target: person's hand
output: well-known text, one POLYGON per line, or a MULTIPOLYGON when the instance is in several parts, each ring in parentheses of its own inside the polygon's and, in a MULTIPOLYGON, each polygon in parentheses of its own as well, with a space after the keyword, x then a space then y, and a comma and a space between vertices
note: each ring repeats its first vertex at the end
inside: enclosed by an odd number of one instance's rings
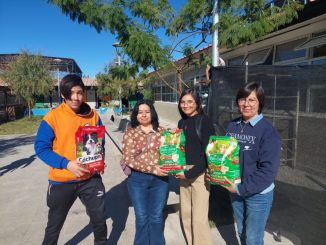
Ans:
POLYGON ((168 176, 168 172, 165 170, 163 170, 159 167, 161 166, 156 165, 155 168, 157 177, 158 176, 168 176))
POLYGON ((71 161, 70 160, 67 166, 67 169, 75 176, 79 178, 80 177, 84 176, 86 174, 90 173, 90 171, 86 169, 81 166, 82 162, 75 160, 71 161))
POLYGON ((223 187, 229 191, 229 192, 233 193, 237 193, 236 187, 234 183, 227 178, 225 176, 224 179, 231 185, 229 186, 221 186, 223 187))
POLYGON ((210 179, 211 177, 209 173, 209 171, 210 170, 206 169, 205 174, 205 179, 210 179))
POLYGON ((175 178, 180 179, 186 179, 185 174, 184 176, 184 172, 181 172, 174 174, 175 178))

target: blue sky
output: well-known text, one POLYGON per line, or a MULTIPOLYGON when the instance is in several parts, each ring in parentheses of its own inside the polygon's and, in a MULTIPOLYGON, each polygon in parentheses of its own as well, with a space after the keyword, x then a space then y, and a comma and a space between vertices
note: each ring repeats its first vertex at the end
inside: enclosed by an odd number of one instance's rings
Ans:
MULTIPOLYGON (((18 53, 23 49, 27 50, 32 53, 41 53, 42 55, 49 56, 71 58, 75 60, 83 71, 83 75, 93 77, 98 73, 103 71, 104 67, 115 58, 115 50, 112 45, 116 40, 110 33, 106 32, 97 33, 96 30, 86 25, 71 21, 67 16, 63 15, 58 7, 48 4, 46 0, 0 0, 0 28, 1 32, 0 43, 0 54, 18 53)), ((180 7, 185 0, 177 1, 173 1, 175 6, 180 7)))
POLYGON ((98 34, 96 30, 86 25, 71 21, 67 16, 63 15, 58 7, 48 4, 46 0, 0 0, 0 28, 1 32, 0 43, 0 53, 19 53, 22 49, 26 49, 33 53, 41 52, 42 55, 50 56, 71 58, 75 60, 82 70, 84 75, 93 77, 99 72, 103 70, 104 66, 112 60, 115 54, 112 45, 115 41, 114 37, 108 33, 102 33, 98 34))

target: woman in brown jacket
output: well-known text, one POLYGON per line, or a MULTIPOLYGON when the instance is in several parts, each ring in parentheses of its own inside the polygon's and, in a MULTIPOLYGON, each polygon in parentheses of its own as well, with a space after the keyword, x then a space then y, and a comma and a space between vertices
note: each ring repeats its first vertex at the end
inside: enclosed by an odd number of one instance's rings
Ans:
POLYGON ((136 105, 131 115, 131 128, 127 129, 123 138, 123 159, 127 165, 132 169, 131 174, 128 178, 128 190, 134 207, 136 218, 136 232, 134 241, 134 245, 150 245, 154 244, 161 245, 165 244, 163 217, 163 209, 166 203, 168 192, 168 181, 167 172, 160 169, 159 165, 159 150, 161 133, 164 129, 159 127, 158 116, 152 104, 148 101, 139 101, 136 105))

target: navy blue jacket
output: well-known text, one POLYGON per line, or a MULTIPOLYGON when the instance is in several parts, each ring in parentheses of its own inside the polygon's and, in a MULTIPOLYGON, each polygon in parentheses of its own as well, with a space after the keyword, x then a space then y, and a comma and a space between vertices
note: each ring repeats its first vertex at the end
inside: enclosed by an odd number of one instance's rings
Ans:
POLYGON ((260 193, 273 185, 279 167, 280 159, 281 140, 276 129, 260 114, 245 125, 241 118, 238 118, 229 123, 226 135, 231 136, 237 139, 239 143, 240 149, 241 184, 237 185, 237 190, 240 195, 245 197, 260 193))

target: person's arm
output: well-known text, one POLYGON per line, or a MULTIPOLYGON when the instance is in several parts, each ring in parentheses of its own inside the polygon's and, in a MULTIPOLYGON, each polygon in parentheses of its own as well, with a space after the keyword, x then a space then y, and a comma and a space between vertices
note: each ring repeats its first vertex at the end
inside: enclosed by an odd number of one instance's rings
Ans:
POLYGON ((203 116, 202 120, 201 135, 201 146, 200 157, 204 159, 206 163, 201 164, 197 164, 192 168, 184 172, 184 175, 187 179, 196 177, 197 176, 205 171, 207 167, 206 161, 205 150, 209 140, 209 136, 214 135, 214 129, 213 125, 207 116, 203 116))
MULTIPOLYGON (((257 168, 239 184, 236 187, 238 193, 242 196, 248 196, 254 194, 260 193, 268 187, 273 183, 276 177, 279 166, 280 161, 280 157, 281 141, 279 136, 277 132, 273 127, 271 129, 265 132, 260 143, 259 148, 257 163, 257 168)), ((246 163, 243 164, 246 165, 246 163)))
POLYGON ((74 160, 69 161, 69 160, 53 151, 53 141, 55 137, 54 131, 48 123, 44 120, 42 120, 36 136, 34 147, 36 153, 39 158, 45 163, 51 167, 59 169, 66 169, 68 170, 77 177, 81 177, 90 171, 80 166, 81 162, 74 160))
POLYGON ((54 168, 62 169, 66 169, 69 162, 69 160, 53 151, 53 141, 55 137, 54 131, 53 130, 49 124, 44 120, 42 120, 36 136, 35 141, 34 148, 37 155, 43 162, 50 166, 54 168))
POLYGON ((202 120, 202 129, 201 127, 202 137, 201 141, 202 143, 202 148, 203 152, 205 152, 207 145, 209 141, 210 136, 215 135, 215 130, 213 125, 210 119, 206 116, 204 116, 202 120))
POLYGON ((182 118, 180 121, 179 119, 177 126, 179 129, 183 129, 184 120, 182 118))

